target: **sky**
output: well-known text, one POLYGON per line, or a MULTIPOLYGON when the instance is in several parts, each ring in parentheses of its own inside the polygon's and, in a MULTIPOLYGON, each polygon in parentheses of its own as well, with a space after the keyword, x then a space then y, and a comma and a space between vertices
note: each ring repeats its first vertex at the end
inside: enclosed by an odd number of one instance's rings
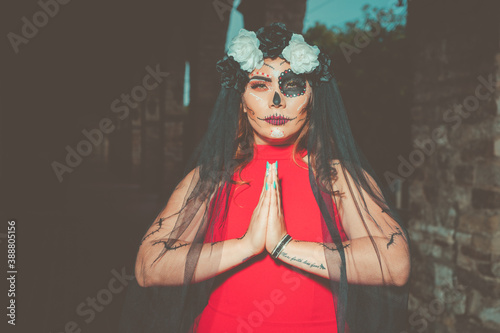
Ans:
MULTIPOLYGON (((304 22, 303 33, 317 22, 324 24, 330 29, 333 25, 343 27, 345 23, 357 19, 363 19, 363 14, 362 8, 365 4, 369 4, 373 7, 388 9, 393 8, 396 14, 404 10, 404 7, 395 7, 399 0, 308 0, 306 4, 306 12, 304 22)), ((243 15, 236 10, 241 0, 234 0, 230 18, 226 43, 226 50, 232 38, 237 35, 238 31, 243 27, 243 15)), ((188 76, 186 78, 186 87, 184 97, 184 106, 189 104, 189 87, 188 76)), ((187 71, 190 69, 187 64, 187 71)))
MULTIPOLYGON (((303 33, 317 22, 324 24, 328 27, 334 26, 342 26, 347 22, 357 19, 362 19, 363 15, 362 8, 365 4, 369 4, 373 7, 384 8, 393 8, 397 14, 404 9, 396 7, 398 0, 308 0, 306 4, 306 12, 304 22, 303 33)), ((230 41, 238 32, 243 26, 243 16, 236 10, 241 0, 234 0, 232 12, 231 13, 226 44, 226 50, 230 41)))

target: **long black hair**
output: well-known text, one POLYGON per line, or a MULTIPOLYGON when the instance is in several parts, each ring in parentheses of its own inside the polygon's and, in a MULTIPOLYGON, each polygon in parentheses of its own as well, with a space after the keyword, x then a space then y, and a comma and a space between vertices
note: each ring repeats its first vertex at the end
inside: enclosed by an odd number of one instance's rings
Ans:
MULTIPOLYGON (((333 315, 337 320, 337 332, 371 332, 400 333, 406 329, 409 283, 388 275, 387 265, 403 266, 390 261, 410 263, 410 249, 407 231, 390 198, 388 190, 375 174, 353 137, 337 83, 329 60, 321 53, 322 70, 312 73, 309 77, 313 92, 306 126, 294 145, 307 150, 307 155, 310 185, 322 216, 323 242, 335 245, 324 247, 331 291, 337 295, 337 304, 333 315), (361 272, 366 275, 378 276, 376 270, 380 269, 380 282, 362 283, 348 278, 348 271, 354 270, 356 260, 366 260, 368 253, 351 252, 350 244, 342 241, 338 227, 342 223, 352 223, 351 229, 371 242, 373 255, 373 272, 361 272), (353 220, 340 221, 341 216, 348 216, 353 220), (344 186, 335 186, 340 177, 344 186)), ((242 135, 242 126, 247 126, 241 119, 241 94, 246 81, 232 59, 226 56, 219 66, 224 69, 224 62, 233 69, 233 73, 223 72, 221 89, 211 115, 207 132, 191 157, 180 182, 168 202, 158 213, 139 245, 136 278, 129 286, 120 324, 120 332, 171 332, 180 333, 196 331, 196 318, 207 304, 216 277, 194 282, 194 273, 199 264, 200 253, 205 243, 221 242, 223 224, 227 223, 226 219, 233 174, 253 157, 253 141, 251 136, 242 135), (185 260, 172 262, 168 269, 184 271, 183 280, 174 285, 155 285, 148 271, 161 262, 172 251, 182 246, 189 247, 185 260), (178 242, 191 234, 191 242, 178 242)), ((259 29, 257 33, 265 57, 279 57, 293 34, 281 23, 259 29)), ((211 265, 218 266, 221 251, 213 251, 211 265)))

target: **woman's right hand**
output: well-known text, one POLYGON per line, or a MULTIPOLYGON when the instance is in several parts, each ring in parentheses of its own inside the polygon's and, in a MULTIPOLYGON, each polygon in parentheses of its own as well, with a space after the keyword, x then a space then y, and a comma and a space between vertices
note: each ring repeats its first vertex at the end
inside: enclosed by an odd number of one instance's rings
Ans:
POLYGON ((256 255, 264 251, 266 247, 265 245, 267 228, 267 222, 271 200, 271 187, 274 180, 271 168, 271 164, 267 163, 268 170, 265 174, 264 181, 259 201, 254 211, 247 231, 243 238, 246 244, 251 250, 253 255, 256 255), (266 182, 268 187, 269 190, 266 190, 266 182))

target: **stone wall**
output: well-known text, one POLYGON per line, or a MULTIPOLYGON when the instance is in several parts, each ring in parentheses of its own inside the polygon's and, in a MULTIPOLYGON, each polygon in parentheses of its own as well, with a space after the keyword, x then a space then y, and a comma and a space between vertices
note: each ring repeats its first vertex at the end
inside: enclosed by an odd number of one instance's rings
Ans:
POLYGON ((416 168, 411 178, 409 231, 412 239, 413 265, 409 320, 412 332, 499 332, 500 325, 500 84, 496 82, 500 76, 500 54, 499 41, 500 1, 446 0, 413 0, 408 3, 408 32, 412 48, 411 52, 414 75, 411 114, 413 148, 408 159, 416 168))

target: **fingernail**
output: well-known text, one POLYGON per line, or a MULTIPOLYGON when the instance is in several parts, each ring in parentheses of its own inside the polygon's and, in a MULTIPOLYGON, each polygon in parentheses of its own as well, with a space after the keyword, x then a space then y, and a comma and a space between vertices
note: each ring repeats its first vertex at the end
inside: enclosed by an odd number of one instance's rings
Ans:
POLYGON ((276 161, 276 172, 278 169, 278 161, 276 161))
POLYGON ((267 162, 266 167, 266 176, 270 175, 269 174, 269 169, 270 165, 269 162, 267 162))
POLYGON ((268 185, 266 181, 265 186, 267 192, 268 189, 268 185))
POLYGON ((274 180, 273 184, 275 190, 276 188, 276 182, 274 180))

